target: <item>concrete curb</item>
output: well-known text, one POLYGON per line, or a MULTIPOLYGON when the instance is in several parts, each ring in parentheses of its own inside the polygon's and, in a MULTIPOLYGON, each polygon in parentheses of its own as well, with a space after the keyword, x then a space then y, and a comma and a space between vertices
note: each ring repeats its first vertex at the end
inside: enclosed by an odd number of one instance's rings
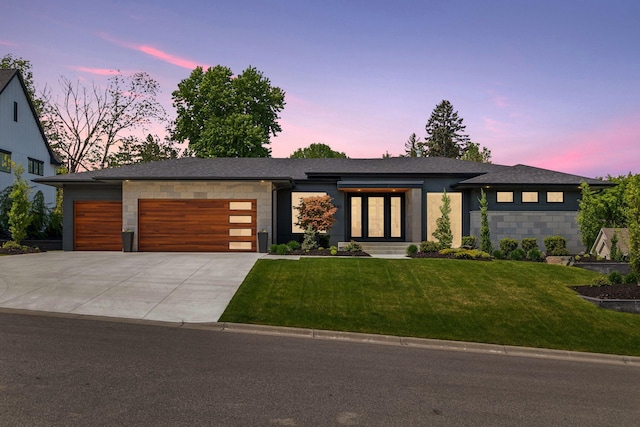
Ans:
POLYGON ((220 322, 198 323, 173 322, 86 315, 65 313, 0 308, 0 313, 86 320, 188 329, 289 337, 335 341, 353 342, 366 344, 400 346, 438 350, 467 352, 505 356, 592 363, 623 365, 633 367, 640 367, 640 357, 632 356, 547 349, 467 342, 372 334, 263 325, 220 322))

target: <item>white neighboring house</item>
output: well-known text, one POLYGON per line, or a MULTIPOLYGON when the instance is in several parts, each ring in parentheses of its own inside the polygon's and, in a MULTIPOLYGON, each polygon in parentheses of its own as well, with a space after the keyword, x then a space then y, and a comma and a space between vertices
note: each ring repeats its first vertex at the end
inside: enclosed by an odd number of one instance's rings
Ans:
POLYGON ((44 176, 51 176, 56 174, 56 167, 61 164, 52 151, 46 138, 41 124, 38 118, 22 77, 19 71, 10 69, 0 69, 0 191, 13 184, 14 176, 8 161, 23 165, 25 171, 22 177, 31 183, 32 195, 39 190, 43 192, 46 205, 52 208, 55 204, 56 193, 53 187, 33 182, 32 180, 44 176))
POLYGON ((611 241, 614 235, 616 235, 618 239, 617 247, 618 251, 624 255, 629 255, 629 232, 627 228, 601 228, 591 249, 591 252, 606 259, 611 259, 611 241))

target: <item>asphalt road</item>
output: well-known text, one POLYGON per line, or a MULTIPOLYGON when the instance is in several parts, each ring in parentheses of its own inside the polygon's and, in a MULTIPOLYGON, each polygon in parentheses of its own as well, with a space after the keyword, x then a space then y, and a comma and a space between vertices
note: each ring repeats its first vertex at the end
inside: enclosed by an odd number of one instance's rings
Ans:
POLYGON ((513 425, 614 426, 637 425, 640 418, 640 368, 622 365, 563 361, 390 346, 245 334, 61 318, 0 314, 0 426, 108 425, 325 426, 342 425, 393 426, 432 425, 513 425))

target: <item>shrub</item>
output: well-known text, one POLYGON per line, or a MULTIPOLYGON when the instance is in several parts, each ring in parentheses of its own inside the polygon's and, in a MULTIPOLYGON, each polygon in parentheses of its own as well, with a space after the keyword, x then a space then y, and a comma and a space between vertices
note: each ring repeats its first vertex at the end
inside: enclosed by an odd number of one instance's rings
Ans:
POLYGON ((329 247, 330 245, 330 236, 327 234, 319 234, 317 235, 318 245, 324 247, 329 247))
POLYGON ((500 240, 499 244, 500 248, 504 253, 506 257, 509 257, 512 251, 514 251, 518 246, 518 241, 514 239, 508 238, 504 238, 500 240))
POLYGON ((567 239, 562 236, 547 236, 544 240, 544 244, 547 255, 560 256, 569 255, 569 251, 566 249, 567 239))
POLYGON ((610 285, 609 278, 605 275, 599 275, 591 282, 591 286, 606 286, 610 285))
POLYGON ((617 271, 613 271, 609 273, 608 278, 609 282, 612 284, 621 284, 623 281, 623 276, 617 271))
POLYGON ((414 244, 410 244, 406 249, 406 253, 408 256, 412 256, 416 254, 418 250, 418 247, 414 244))
POLYGON ((461 243, 463 247, 467 247, 472 249, 476 247, 477 242, 477 238, 474 236, 462 236, 462 238, 461 243))
POLYGON ((290 249, 288 245, 286 244, 280 244, 276 246, 276 254, 279 255, 285 255, 289 253, 290 251, 290 249))
POLYGON ((521 246, 523 250, 527 253, 531 251, 533 249, 538 249, 538 247, 537 238, 523 238, 521 242, 521 246))
POLYGON ((478 249, 451 248, 446 248, 439 251, 440 254, 445 255, 453 255, 457 259, 487 259, 491 258, 489 254, 478 249))
POLYGON ((35 194, 32 200, 29 213, 32 219, 26 231, 27 235, 28 236, 35 239, 40 239, 44 237, 49 217, 48 210, 45 203, 43 192, 39 190, 35 194))
POLYGON ((271 254, 275 254, 277 251, 277 244, 271 244, 269 248, 269 253, 271 254))
POLYGON ((6 241, 2 246, 3 249, 7 249, 12 250, 10 249, 26 252, 28 248, 14 241, 6 241))
POLYGON ((299 242, 294 240, 292 240, 287 243, 287 246, 293 251, 300 249, 301 246, 299 242))
POLYGON ((493 252, 493 257, 497 259, 506 259, 506 255, 505 255, 504 251, 498 249, 493 252))
POLYGON ((544 257, 542 253, 536 248, 535 248, 528 251, 527 254, 526 258, 531 261, 538 262, 544 261, 544 257))
POLYGON ((424 241, 420 243, 420 252, 427 253, 429 253, 438 252, 441 248, 439 243, 434 241, 424 241))
POLYGON ((631 272, 624 276, 623 279, 623 283, 628 284, 638 284, 639 282, 637 273, 636 273, 632 271, 631 272))
POLYGON ((520 248, 516 248, 509 254, 509 258, 510 260, 519 261, 523 260, 525 258, 526 254, 524 250, 520 248))
POLYGON ((301 246, 303 250, 308 251, 317 247, 316 238, 316 231, 311 225, 307 225, 306 230, 305 228, 304 238, 303 242, 301 246))
POLYGON ((345 246, 344 250, 348 252, 361 252, 362 250, 362 246, 358 243, 355 241, 351 240, 349 244, 345 246))
POLYGON ((330 249, 330 254, 333 256, 337 255, 338 251, 337 247, 333 246, 331 246, 330 249))

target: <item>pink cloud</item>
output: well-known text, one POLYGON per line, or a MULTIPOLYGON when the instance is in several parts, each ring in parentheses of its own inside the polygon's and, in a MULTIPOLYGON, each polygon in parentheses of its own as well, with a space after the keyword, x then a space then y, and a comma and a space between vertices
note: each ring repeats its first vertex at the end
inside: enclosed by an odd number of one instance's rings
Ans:
POLYGON ((18 44, 11 42, 3 40, 0 40, 0 45, 7 46, 15 47, 19 45, 18 44))
POLYGON ((509 106, 509 99, 505 96, 499 94, 493 90, 489 90, 488 93, 489 96, 494 105, 498 108, 505 108, 509 106))
POLYGON ((594 128, 554 138, 550 138, 546 144, 531 142, 531 147, 518 162, 540 167, 591 177, 632 173, 640 173, 640 152, 637 148, 640 144, 640 122, 639 117, 627 117, 627 118, 603 124, 594 128))
POLYGON ((94 68, 79 66, 72 66, 71 68, 77 71, 91 74, 105 76, 114 75, 119 73, 119 71, 110 69, 98 68, 94 68))
MULTIPOLYGON (((202 64, 198 64, 197 62, 184 58, 172 55, 154 47, 147 45, 139 45, 127 42, 117 39, 106 33, 100 33, 99 36, 105 40, 123 47, 141 52, 160 60, 184 68, 191 70, 202 64)), ((203 68, 208 68, 208 66, 204 66, 203 68)))
POLYGON ((508 136, 510 127, 509 123, 501 121, 487 117, 483 117, 484 124, 485 130, 491 134, 495 137, 503 137, 508 136))

